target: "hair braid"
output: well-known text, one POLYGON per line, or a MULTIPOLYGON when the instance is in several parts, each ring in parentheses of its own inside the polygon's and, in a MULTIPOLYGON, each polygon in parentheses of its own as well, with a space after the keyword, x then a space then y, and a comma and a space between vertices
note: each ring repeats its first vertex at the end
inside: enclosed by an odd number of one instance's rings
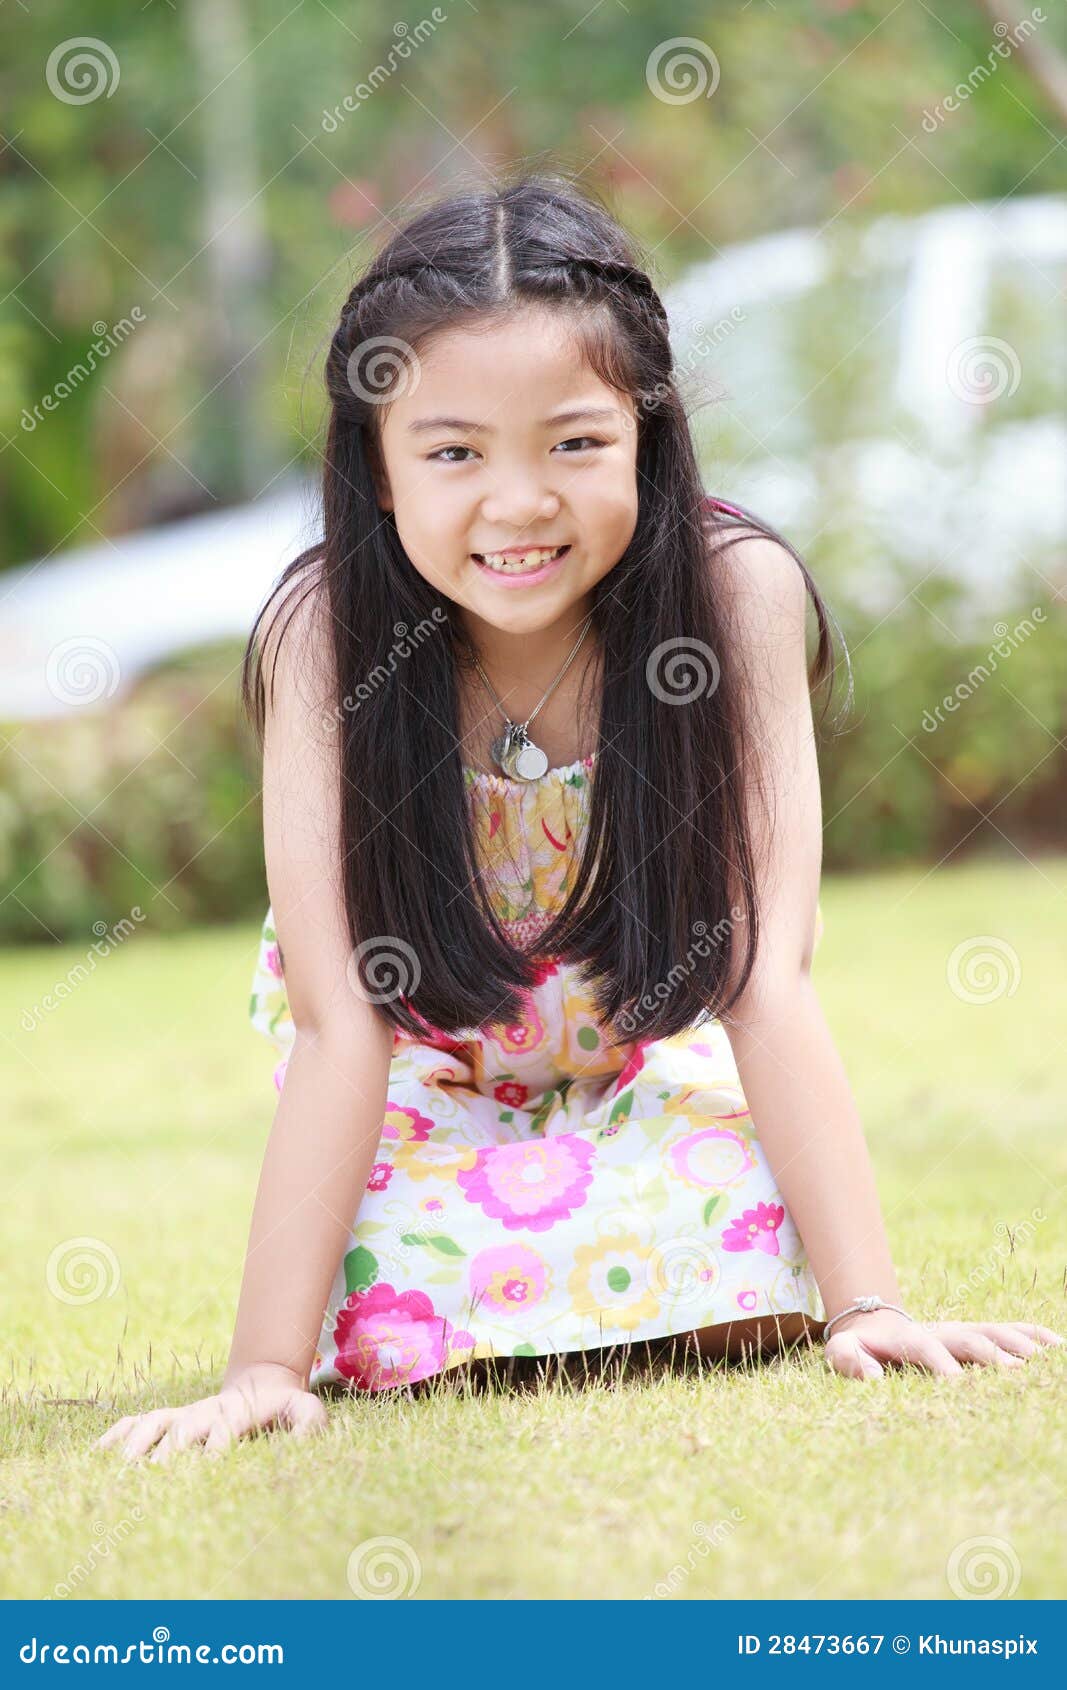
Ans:
POLYGON ((628 291, 637 303, 646 303, 665 327, 668 322, 667 312, 647 273, 637 267, 624 262, 605 260, 590 256, 576 255, 557 259, 546 264, 537 264, 531 267, 534 274, 544 274, 561 270, 579 273, 598 283, 610 292, 620 287, 628 291))

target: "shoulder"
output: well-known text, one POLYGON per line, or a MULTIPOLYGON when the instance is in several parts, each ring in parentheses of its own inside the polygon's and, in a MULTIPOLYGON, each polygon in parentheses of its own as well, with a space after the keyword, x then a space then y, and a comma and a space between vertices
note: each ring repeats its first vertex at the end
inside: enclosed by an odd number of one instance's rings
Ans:
POLYGON ((308 640, 321 645, 328 623, 326 601, 320 572, 310 564, 299 568, 290 566, 271 590, 261 610, 257 633, 264 655, 274 656, 279 653, 291 630, 299 641, 308 640))
POLYGON ((720 525, 706 519, 705 530, 709 576, 718 599, 728 605, 739 633, 759 634, 778 643, 805 643, 808 588, 804 572, 795 555, 780 541, 744 523, 720 525))
POLYGON ((272 688, 282 687, 287 693, 296 693, 302 680, 314 681, 316 693, 329 684, 332 668, 332 645, 329 608, 320 573, 316 568, 309 566, 286 573, 272 591, 262 609, 257 631, 263 675, 270 698, 272 688))

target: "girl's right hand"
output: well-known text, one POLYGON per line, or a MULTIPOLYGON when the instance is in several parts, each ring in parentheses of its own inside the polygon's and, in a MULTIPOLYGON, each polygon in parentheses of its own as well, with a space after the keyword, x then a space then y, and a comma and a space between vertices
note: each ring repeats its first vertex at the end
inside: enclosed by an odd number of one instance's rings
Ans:
POLYGON ((183 1406, 124 1416, 90 1446, 99 1449, 120 1447, 126 1459, 137 1460, 152 1448, 151 1462, 164 1462, 177 1450, 193 1448, 213 1456, 241 1437, 277 1425, 299 1437, 325 1432, 329 1420, 322 1399, 307 1389, 305 1381, 293 1371, 278 1364, 262 1363, 246 1369, 217 1393, 183 1406))

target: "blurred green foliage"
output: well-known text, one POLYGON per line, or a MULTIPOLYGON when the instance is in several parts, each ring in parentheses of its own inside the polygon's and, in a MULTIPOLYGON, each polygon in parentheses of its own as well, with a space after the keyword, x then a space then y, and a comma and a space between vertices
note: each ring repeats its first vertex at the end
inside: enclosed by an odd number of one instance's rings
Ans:
POLYGON ((138 907, 158 930, 175 930, 195 921, 223 921, 255 909, 263 892, 264 876, 257 750, 236 694, 240 650, 222 645, 191 654, 147 677, 124 701, 101 711, 81 711, 64 720, 11 725, 0 750, 0 878, 7 892, 0 904, 0 939, 89 938, 96 922, 109 926, 138 907))
POLYGON ((844 618, 856 689, 852 708, 822 745, 820 757, 826 865, 834 869, 924 859, 936 865, 956 853, 1010 857, 1063 847, 1067 814, 1067 621, 1062 597, 1053 590, 1010 607, 968 638, 956 639, 950 630, 959 619, 961 592, 949 583, 930 580, 918 596, 905 596, 890 619, 844 618))

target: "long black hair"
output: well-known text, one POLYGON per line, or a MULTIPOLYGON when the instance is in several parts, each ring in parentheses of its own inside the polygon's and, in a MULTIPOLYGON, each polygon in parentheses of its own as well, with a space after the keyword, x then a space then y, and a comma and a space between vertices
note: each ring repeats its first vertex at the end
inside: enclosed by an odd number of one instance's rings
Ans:
POLYGON ((785 547, 800 567, 818 616, 818 644, 808 683, 833 682, 831 619, 802 558, 774 529, 746 511, 704 498, 685 409, 674 379, 666 313, 624 230, 601 204, 562 175, 538 174, 434 203, 397 232, 350 290, 329 347, 324 371, 330 409, 323 463, 323 538, 289 565, 253 625, 242 667, 242 696, 262 744, 266 712, 258 631, 265 612, 292 576, 326 599, 332 632, 341 786, 340 860, 346 912, 361 979, 388 1020, 413 1035, 513 1023, 546 957, 580 965, 605 1035, 618 1041, 667 1037, 728 1011, 750 976, 758 944, 756 886, 744 791, 759 787, 759 755, 747 726, 745 666, 714 579, 725 549, 753 529, 785 547), (377 497, 383 400, 428 338, 441 330, 498 320, 531 303, 566 312, 592 371, 635 401, 638 514, 631 543, 594 590, 591 630, 600 657, 598 731, 586 843, 565 900, 536 940, 520 949, 499 923, 483 884, 460 748, 457 676, 469 663, 469 644, 450 600, 415 570, 377 497), (418 959, 396 993, 382 994, 380 964, 394 956, 418 959), (701 675, 693 705, 680 709, 671 688, 692 679, 694 664, 701 675), (397 666, 397 629, 429 633, 410 642, 397 666))

